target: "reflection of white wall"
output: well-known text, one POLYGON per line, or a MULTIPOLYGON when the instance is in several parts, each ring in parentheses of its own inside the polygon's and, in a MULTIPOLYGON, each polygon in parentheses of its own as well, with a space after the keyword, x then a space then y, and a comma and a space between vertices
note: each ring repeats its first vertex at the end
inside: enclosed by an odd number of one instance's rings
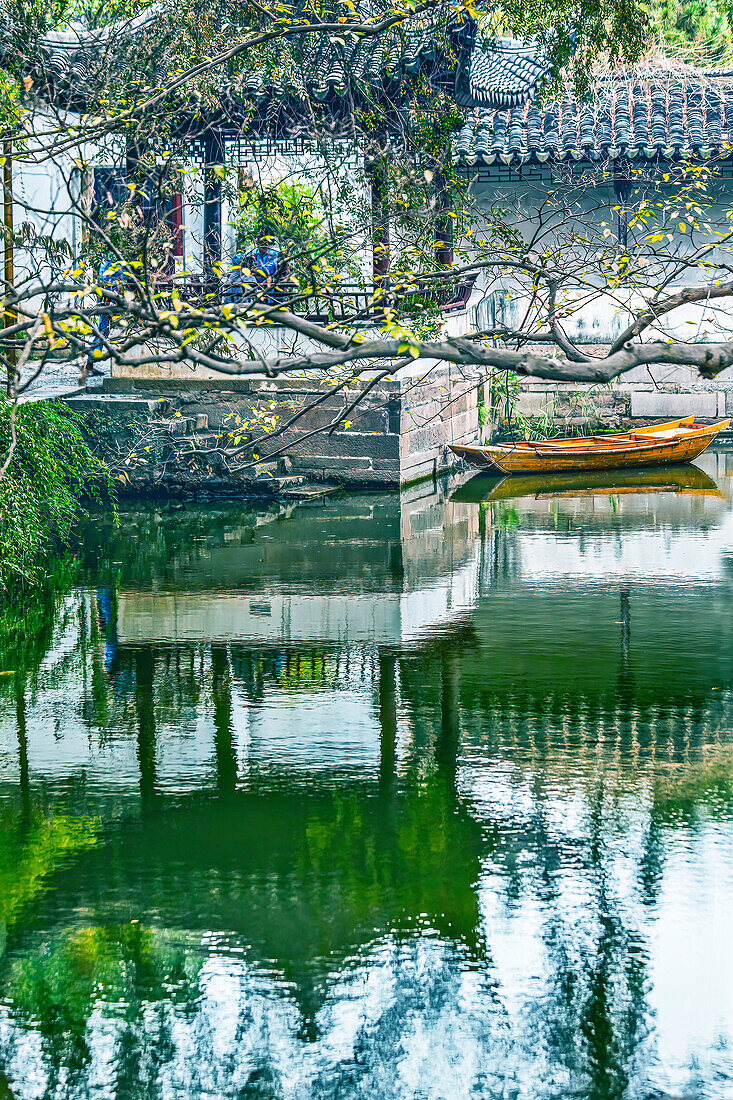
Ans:
POLYGON ((402 645, 417 642, 433 631, 460 619, 475 604, 479 549, 476 545, 468 562, 420 589, 401 593, 347 594, 291 594, 265 589, 256 596, 221 593, 155 593, 120 592, 118 602, 118 635, 120 644, 129 645, 154 642, 251 641, 261 644, 289 644, 295 642, 319 642, 329 644, 369 643, 402 645))
MULTIPOLYGON (((567 978, 577 976, 576 995, 587 994, 593 966, 603 965, 599 950, 598 891, 572 843, 572 862, 554 869, 550 902, 543 882, 533 883, 525 861, 509 880, 500 864, 478 884, 482 932, 487 946, 485 962, 479 967, 453 942, 420 927, 376 933, 373 942, 345 962, 334 962, 316 1018, 316 1038, 304 1037, 302 1012, 293 995, 293 979, 259 960, 227 931, 213 929, 202 939, 185 929, 152 930, 154 946, 184 948, 193 961, 202 959, 195 1001, 168 997, 150 1003, 134 1040, 161 1053, 151 1064, 151 1080, 164 1096, 245 1095, 254 1074, 265 1068, 281 1094, 308 1100, 324 1096, 324 1082, 344 1081, 354 1065, 358 1067, 357 1095, 442 1100, 476 1095, 541 1100, 586 1093, 592 1061, 583 1044, 563 1044, 561 1028, 582 1006, 567 1003, 567 978)), ((619 861, 607 877, 606 890, 632 944, 617 936, 618 967, 611 970, 608 1010, 618 1036, 625 1038, 631 1006, 624 1003, 624 966, 631 963, 631 950, 642 971, 644 1018, 639 1020, 632 1052, 618 1059, 629 1075, 628 1096, 725 1097, 731 1070, 733 972, 730 940, 712 883, 731 896, 731 844, 708 836, 701 850, 697 830, 679 830, 688 875, 680 880, 674 867, 664 877, 661 903, 646 911, 634 888, 633 867, 619 861)), ((5 1005, 0 1012, 0 1036, 12 1095, 29 1100, 44 1094, 51 1078, 48 1051, 32 1021, 19 1024, 5 1005)), ((127 1014, 103 1001, 101 992, 88 1017, 85 1032, 90 1054, 85 1081, 103 1091, 118 1071, 127 1014)), ((627 839, 638 856, 638 828, 627 839)), ((51 937, 45 950, 58 949, 59 939, 51 937)))
POLYGON ((527 584, 554 578, 570 578, 576 588, 579 583, 600 581, 611 578, 636 577, 651 581, 665 578, 696 583, 722 578, 725 574, 724 553, 733 549, 733 516, 726 516, 725 522, 712 530, 681 531, 664 527, 649 529, 625 530, 619 528, 612 539, 607 530, 596 533, 587 529, 561 535, 547 531, 517 532, 513 543, 516 556, 518 574, 527 584))
MULTIPOLYGON (((266 692, 265 699, 255 707, 246 705, 248 733, 246 755, 238 757, 241 764, 271 766, 274 758, 280 767, 288 770, 307 767, 309 773, 340 766, 350 768, 378 766, 380 750, 380 729, 373 696, 374 690, 370 681, 358 691, 351 687, 347 690, 331 687, 290 693, 279 689, 266 692)), ((237 719, 238 736, 243 724, 237 719)), ((242 713, 238 706, 234 714, 242 713)))
POLYGON ((511 507, 518 521, 507 537, 511 544, 514 577, 528 584, 569 578, 574 586, 633 575, 654 582, 668 578, 677 581, 703 582, 727 576, 727 560, 733 550, 733 516, 728 499, 732 488, 726 472, 726 455, 707 452, 697 463, 716 480, 718 488, 707 493, 645 492, 614 493, 608 490, 558 496, 518 497, 496 505, 495 517, 500 524, 504 507, 511 507))
POLYGON ((687 1067, 699 1059, 715 1059, 714 1050, 730 1050, 733 1045, 733 941, 730 935, 730 899, 733 894, 733 839, 728 828, 707 829, 702 833, 695 827, 694 838, 685 831, 667 834, 668 849, 653 942, 650 971, 651 989, 650 1000, 655 1016, 661 1065, 668 1067, 674 1091, 683 1096, 688 1074, 687 1067))
MULTIPOLYGON (((733 959, 728 902, 733 888, 733 843, 729 830, 702 818, 688 829, 678 823, 661 831, 664 857, 659 900, 651 908, 640 899, 638 876, 648 835, 648 816, 641 789, 653 776, 642 776, 632 799, 614 801, 613 818, 623 842, 605 858, 605 888, 623 923, 637 935, 646 972, 645 999, 653 1026, 639 1041, 638 1060, 628 1062, 632 1083, 639 1072, 640 1095, 715 1095, 690 1083, 713 1080, 716 1066, 722 1081, 729 1078, 733 1023, 733 959)), ((558 1070, 521 1045, 532 1023, 543 1019, 541 1006, 552 1005, 560 987, 554 967, 565 962, 580 972, 585 961, 596 957, 598 893, 589 869, 576 858, 588 841, 589 823, 597 809, 580 784, 567 784, 568 772, 560 781, 550 774, 541 794, 542 817, 557 851, 566 853, 553 874, 553 894, 549 910, 542 888, 534 879, 531 858, 519 884, 497 860, 487 859, 479 886, 481 920, 496 983, 519 1053, 528 1059, 516 1069, 532 1075, 527 1097, 557 1096, 557 1077, 546 1080, 544 1073, 558 1070)), ((538 776, 482 761, 464 772, 463 783, 479 813, 515 833, 525 821, 529 833, 536 823, 538 776)), ((567 1094, 575 1092, 568 1080, 567 1094)))

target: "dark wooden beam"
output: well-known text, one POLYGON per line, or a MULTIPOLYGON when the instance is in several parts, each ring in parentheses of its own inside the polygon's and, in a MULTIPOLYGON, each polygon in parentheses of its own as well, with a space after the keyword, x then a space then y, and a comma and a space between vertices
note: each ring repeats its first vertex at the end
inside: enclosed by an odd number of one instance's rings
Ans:
POLYGON ((614 181, 614 194, 616 199, 617 211, 617 237, 619 245, 626 250, 628 242, 628 206, 631 190, 631 185, 629 181, 615 176, 614 181))
POLYGON ((452 267, 454 260, 454 246, 453 219, 450 215, 451 209, 450 185, 442 171, 436 171, 434 179, 436 206, 435 259, 437 265, 441 267, 452 267))

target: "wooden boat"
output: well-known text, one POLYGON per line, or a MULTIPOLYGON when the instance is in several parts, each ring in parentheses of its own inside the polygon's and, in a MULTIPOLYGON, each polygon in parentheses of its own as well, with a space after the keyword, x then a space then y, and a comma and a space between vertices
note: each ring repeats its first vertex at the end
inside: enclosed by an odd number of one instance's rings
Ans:
POLYGON ((582 497, 660 494, 726 499, 725 495, 712 478, 696 465, 681 464, 676 466, 610 471, 595 470, 541 475, 526 475, 519 478, 500 474, 489 469, 472 477, 451 494, 452 501, 477 503, 531 497, 535 499, 566 497, 578 498, 582 497))
POLYGON ((699 456, 730 423, 728 419, 707 425, 696 422, 692 415, 678 420, 636 429, 632 431, 582 437, 534 441, 520 441, 484 447, 451 445, 451 450, 458 456, 479 467, 493 467, 504 474, 521 474, 618 469, 686 463, 699 456))

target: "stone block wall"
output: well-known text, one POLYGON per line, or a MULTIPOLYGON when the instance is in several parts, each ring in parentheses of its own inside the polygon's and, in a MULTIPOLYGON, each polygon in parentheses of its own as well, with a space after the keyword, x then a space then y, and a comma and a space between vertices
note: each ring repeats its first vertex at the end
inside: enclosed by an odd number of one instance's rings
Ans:
POLYGON ((526 417, 549 416, 553 421, 572 426, 602 422, 606 427, 625 427, 638 423, 694 415, 704 420, 712 420, 733 417, 733 379, 701 380, 698 375, 696 381, 682 380, 672 383, 656 383, 650 380, 625 380, 606 385, 585 385, 524 380, 519 383, 517 409, 526 417))
POLYGON ((517 411, 526 417, 537 419, 548 419, 554 424, 560 423, 570 426, 576 426, 601 421, 614 425, 628 419, 630 415, 630 394, 615 386, 583 385, 576 383, 543 382, 535 380, 522 380, 519 384, 516 405, 517 411))
MULTIPOLYGON (((165 402, 165 407, 187 418, 204 417, 212 435, 232 432, 249 422, 269 419, 278 430, 299 413, 303 412, 284 433, 261 443, 256 449, 261 461, 287 456, 294 470, 315 479, 371 486, 398 486, 436 475, 458 464, 448 445, 473 442, 478 438, 478 392, 480 377, 469 377, 446 364, 436 367, 418 362, 409 370, 370 389, 350 413, 345 410, 368 385, 368 378, 341 391, 317 378, 168 380, 142 376, 106 379, 97 407, 106 399, 108 409, 116 402, 135 401, 155 416, 155 401, 165 402)), ((95 398, 85 395, 79 408, 94 407, 95 398)))

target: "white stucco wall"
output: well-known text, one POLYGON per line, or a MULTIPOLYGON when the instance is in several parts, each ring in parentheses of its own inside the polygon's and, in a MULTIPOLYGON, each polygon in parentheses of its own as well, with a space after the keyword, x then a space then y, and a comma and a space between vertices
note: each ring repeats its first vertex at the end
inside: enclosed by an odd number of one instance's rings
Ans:
MULTIPOLYGON (((584 272, 584 286, 569 284, 557 297, 565 331, 576 343, 611 344, 652 296, 661 279, 658 271, 652 272, 648 288, 621 286, 597 296, 592 290, 597 250, 618 239, 618 200, 610 183, 594 184, 578 172, 572 177, 564 169, 554 176, 549 169, 526 168, 526 178, 493 179, 485 172, 475 174, 469 188, 477 211, 488 226, 491 215, 505 218, 535 252, 544 248, 559 256, 560 264, 584 272), (577 235, 577 243, 572 246, 568 235, 577 235)), ((709 222, 710 230, 689 234, 689 217, 682 204, 672 237, 660 245, 673 257, 687 257, 696 249, 724 241, 705 254, 709 263, 731 264, 731 251, 723 239, 731 228, 730 210, 733 206, 733 180, 715 179, 700 196, 703 214, 699 221, 709 222), (688 229, 682 233, 678 227, 683 220, 688 229)), ((704 302, 681 307, 665 317, 664 322, 647 330, 645 340, 675 339, 713 341, 729 336, 733 330, 729 303, 704 302)), ((529 296, 516 280, 507 276, 497 279, 484 278, 484 297, 478 308, 478 327, 501 326, 515 329, 524 325, 529 296)), ((685 269, 667 290, 705 283, 716 275, 699 266, 685 269)), ((645 184, 647 198, 655 204, 669 200, 680 188, 645 184)), ((629 230, 629 242, 649 235, 651 229, 638 226, 629 230)), ((642 187, 629 200, 630 207, 637 201, 642 187)), ((546 321, 538 317, 538 327, 545 327, 546 321)), ((483 234, 480 224, 476 236, 483 234)))

